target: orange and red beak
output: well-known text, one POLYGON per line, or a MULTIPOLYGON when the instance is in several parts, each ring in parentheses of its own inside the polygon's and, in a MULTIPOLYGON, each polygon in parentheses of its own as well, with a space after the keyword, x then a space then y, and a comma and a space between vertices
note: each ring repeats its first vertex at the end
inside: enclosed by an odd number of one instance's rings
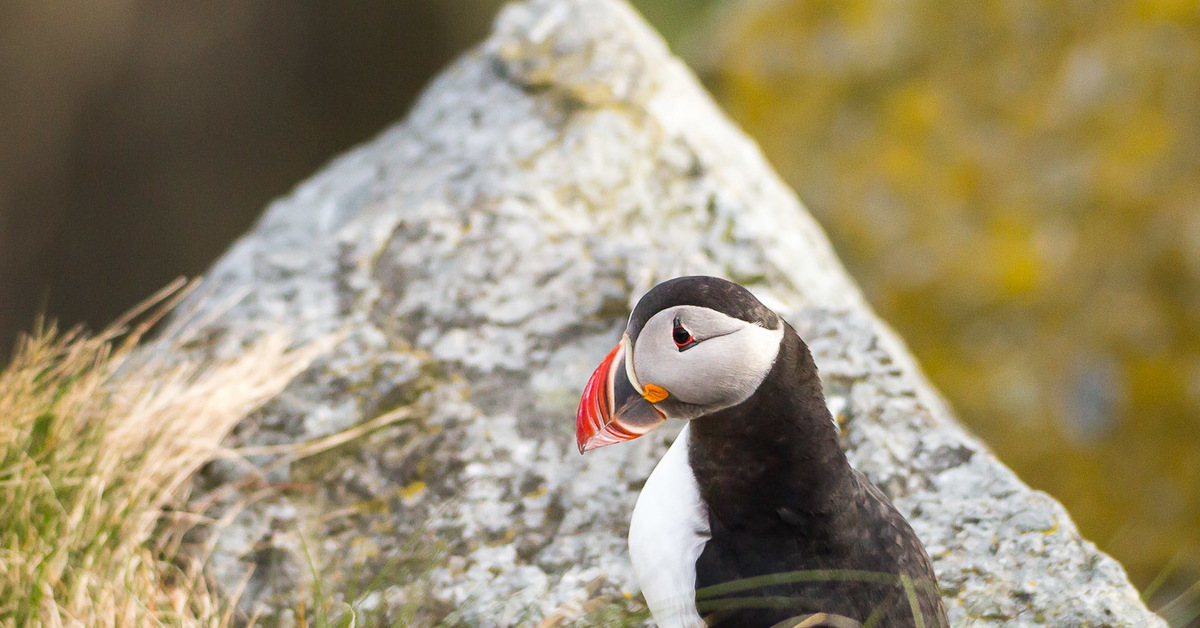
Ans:
POLYGON ((577 444, 581 453, 611 444, 634 439, 653 430, 665 421, 665 416, 647 400, 630 379, 625 359, 628 340, 624 339, 607 356, 595 370, 587 383, 577 411, 577 444))

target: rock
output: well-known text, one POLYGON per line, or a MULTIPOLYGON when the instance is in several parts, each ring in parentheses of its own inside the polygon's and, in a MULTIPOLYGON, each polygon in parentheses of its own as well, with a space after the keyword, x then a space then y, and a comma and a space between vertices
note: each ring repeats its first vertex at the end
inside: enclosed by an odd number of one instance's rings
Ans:
POLYGON ((815 222, 765 162, 756 147, 720 113, 689 72, 629 6, 617 0, 530 0, 504 9, 489 39, 434 80, 405 121, 339 159, 269 208, 261 221, 210 270, 194 314, 210 322, 200 352, 238 352, 247 339, 286 324, 308 339, 336 335, 335 347, 239 430, 236 444, 251 447, 318 440, 383 416, 396 419, 343 444, 310 441, 303 456, 259 448, 245 462, 213 464, 196 493, 222 504, 232 523, 217 530, 211 573, 233 591, 251 564, 256 567, 240 604, 263 607, 287 624, 297 603, 313 603, 309 567, 318 568, 324 593, 391 622, 560 625, 640 612, 624 541, 637 491, 673 436, 666 432, 580 457, 573 440, 575 402, 590 370, 617 340, 633 303, 655 282, 681 274, 717 274, 743 283, 790 320, 811 343, 853 462, 892 496, 931 551, 955 625, 1164 626, 1144 606, 1119 565, 1081 537, 1060 504, 1023 484, 959 424, 895 335, 873 315, 815 222))

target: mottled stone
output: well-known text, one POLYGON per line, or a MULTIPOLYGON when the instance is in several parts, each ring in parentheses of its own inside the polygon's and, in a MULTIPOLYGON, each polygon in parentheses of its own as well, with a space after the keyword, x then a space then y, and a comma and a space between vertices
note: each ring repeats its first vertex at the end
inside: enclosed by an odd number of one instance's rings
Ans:
POLYGON ((238 352, 246 339, 286 324, 308 339, 336 333, 335 347, 239 430, 237 445, 309 442, 408 406, 412 414, 333 449, 291 460, 269 452, 213 466, 196 494, 217 497, 235 516, 217 535, 212 572, 224 586, 235 589, 249 563, 257 566, 241 604, 264 605, 286 622, 297 599, 306 600, 308 560, 324 572, 323 587, 368 611, 414 623, 456 620, 486 627, 534 622, 551 615, 567 623, 635 591, 624 539, 636 494, 677 427, 580 457, 573 440, 575 403, 589 372, 617 340, 632 303, 654 283, 679 274, 715 274, 742 282, 791 321, 811 344, 853 462, 891 495, 931 551, 954 625, 1162 626, 1146 609, 1119 565, 1082 538, 1059 503, 1026 486, 958 423, 894 334, 872 314, 815 222, 767 165, 756 147, 721 114, 688 71, 629 7, 618 0, 530 0, 504 9, 490 38, 435 79, 405 121, 337 160, 269 208, 263 218, 209 272, 195 316, 212 318, 200 351, 238 352), (213 493, 231 481, 247 478, 257 501, 235 512, 238 495, 213 493), (363 572, 383 586, 374 592, 352 586, 363 572))

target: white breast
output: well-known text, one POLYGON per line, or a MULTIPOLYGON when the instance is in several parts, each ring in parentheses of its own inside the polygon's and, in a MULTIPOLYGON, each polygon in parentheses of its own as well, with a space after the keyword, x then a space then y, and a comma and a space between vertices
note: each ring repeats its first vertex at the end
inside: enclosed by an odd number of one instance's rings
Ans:
POLYGON ((710 536, 707 510, 700 496, 696 481, 688 462, 688 429, 686 425, 647 480, 634 509, 629 535, 630 554, 636 577, 655 620, 660 628, 695 628, 705 626, 695 606, 695 564, 710 536))

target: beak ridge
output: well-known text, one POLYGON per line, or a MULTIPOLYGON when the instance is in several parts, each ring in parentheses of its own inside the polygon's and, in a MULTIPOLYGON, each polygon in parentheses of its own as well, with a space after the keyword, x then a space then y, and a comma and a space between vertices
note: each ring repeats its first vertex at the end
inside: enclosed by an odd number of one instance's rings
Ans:
POLYGON ((608 445, 637 438, 653 430, 665 421, 665 416, 639 394, 627 376, 625 360, 627 342, 623 341, 613 349, 593 372, 586 385, 577 411, 577 443, 580 453, 608 445))

